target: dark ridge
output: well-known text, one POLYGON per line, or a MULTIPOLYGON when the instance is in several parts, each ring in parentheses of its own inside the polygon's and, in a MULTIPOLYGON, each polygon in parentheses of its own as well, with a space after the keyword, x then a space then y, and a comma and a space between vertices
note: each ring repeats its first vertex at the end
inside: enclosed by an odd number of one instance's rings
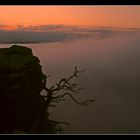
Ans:
MULTIPOLYGON (((39 59, 35 56, 33 56, 32 50, 29 48, 23 46, 15 45, 14 45, 9 48, 1 48, 0 51, 0 113, 0 133, 12 133, 17 130, 23 131, 25 133, 33 133, 37 128, 37 126, 36 121, 37 121, 42 117, 47 117, 45 118, 46 122, 48 118, 48 115, 45 109, 40 93, 42 91, 43 87, 43 83, 42 79, 43 79, 42 67, 41 67, 39 59)), ((47 134, 50 129, 46 128, 45 130, 47 134)), ((38 129, 38 133, 40 132, 38 129)))

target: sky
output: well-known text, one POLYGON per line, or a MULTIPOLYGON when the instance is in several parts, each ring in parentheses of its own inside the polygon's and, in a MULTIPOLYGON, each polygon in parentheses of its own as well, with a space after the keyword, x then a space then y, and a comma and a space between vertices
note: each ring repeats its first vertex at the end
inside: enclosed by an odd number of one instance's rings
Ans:
POLYGON ((8 29, 13 29, 18 26, 28 26, 30 25, 34 26, 41 25, 60 24, 67 25, 74 25, 95 26, 102 26, 131 28, 133 28, 131 27, 140 28, 140 6, 73 6, 42 6, 22 6, 18 5, 16 6, 0 6, 0 25, 3 25, 3 28, 8 29))
POLYGON ((118 30, 131 29, 134 31, 140 31, 140 6, 42 6, 22 6, 18 5, 16 6, 0 6, 0 43, 36 43, 57 42, 71 40, 78 38, 87 38, 90 36, 95 36, 103 38, 110 35, 114 34, 114 30, 118 30))

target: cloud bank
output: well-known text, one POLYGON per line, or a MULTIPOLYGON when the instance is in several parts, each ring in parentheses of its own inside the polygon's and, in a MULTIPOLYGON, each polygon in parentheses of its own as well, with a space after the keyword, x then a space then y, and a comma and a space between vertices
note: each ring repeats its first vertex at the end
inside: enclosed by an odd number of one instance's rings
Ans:
POLYGON ((24 26, 18 25, 15 29, 11 30, 5 30, 9 28, 11 28, 7 25, 0 25, 0 42, 1 44, 6 43, 42 43, 55 42, 59 42, 70 41, 76 39, 88 38, 91 37, 95 39, 100 39, 113 36, 115 34, 123 31, 124 32, 133 32, 138 30, 134 28, 128 29, 118 29, 102 27, 93 27, 75 26, 57 25, 48 25, 30 26, 24 26))

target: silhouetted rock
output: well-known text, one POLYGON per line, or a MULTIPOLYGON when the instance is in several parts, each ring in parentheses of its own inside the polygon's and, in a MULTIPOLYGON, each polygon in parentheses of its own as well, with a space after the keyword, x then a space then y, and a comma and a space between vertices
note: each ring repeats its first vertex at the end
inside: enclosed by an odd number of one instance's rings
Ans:
POLYGON ((20 130, 25 132, 29 132, 31 129, 34 123, 44 112, 45 115, 45 109, 42 98, 40 94, 40 93, 43 88, 43 75, 42 70, 39 59, 35 56, 33 56, 32 50, 29 48, 21 46, 15 45, 14 45, 9 48, 1 48, 0 51, 0 133, 10 133, 16 130, 20 130))

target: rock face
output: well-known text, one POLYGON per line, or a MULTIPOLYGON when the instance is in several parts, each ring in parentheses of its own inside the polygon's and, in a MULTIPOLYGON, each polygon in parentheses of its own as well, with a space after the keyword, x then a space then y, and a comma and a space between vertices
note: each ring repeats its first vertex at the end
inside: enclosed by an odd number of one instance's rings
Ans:
POLYGON ((15 88, 22 83, 23 85, 23 82, 27 84, 33 84, 34 88, 40 88, 37 90, 41 91, 42 89, 40 84, 42 84, 42 74, 43 76, 42 70, 39 59, 35 56, 33 56, 32 51, 31 49, 26 47, 15 45, 14 45, 9 48, 4 48, 0 49, 0 89, 5 87, 6 86, 13 88, 15 88), (14 85, 13 87, 11 86, 14 85))
POLYGON ((9 48, 1 48, 0 51, 0 133, 10 133, 15 130, 17 129, 22 131, 27 132, 31 129, 32 125, 36 119, 43 113, 41 112, 45 112, 45 108, 43 106, 40 93, 43 88, 43 79, 44 73, 43 75, 42 70, 39 59, 35 56, 33 56, 32 50, 29 48, 21 46, 15 45, 14 45, 9 48))
POLYGON ((24 70, 28 68, 31 68, 33 65, 34 63, 34 66, 38 66, 37 64, 39 63, 39 59, 37 57, 33 56, 32 51, 31 49, 21 46, 15 45, 14 45, 9 48, 4 48, 0 49, 0 73, 18 72, 20 70, 24 70))

